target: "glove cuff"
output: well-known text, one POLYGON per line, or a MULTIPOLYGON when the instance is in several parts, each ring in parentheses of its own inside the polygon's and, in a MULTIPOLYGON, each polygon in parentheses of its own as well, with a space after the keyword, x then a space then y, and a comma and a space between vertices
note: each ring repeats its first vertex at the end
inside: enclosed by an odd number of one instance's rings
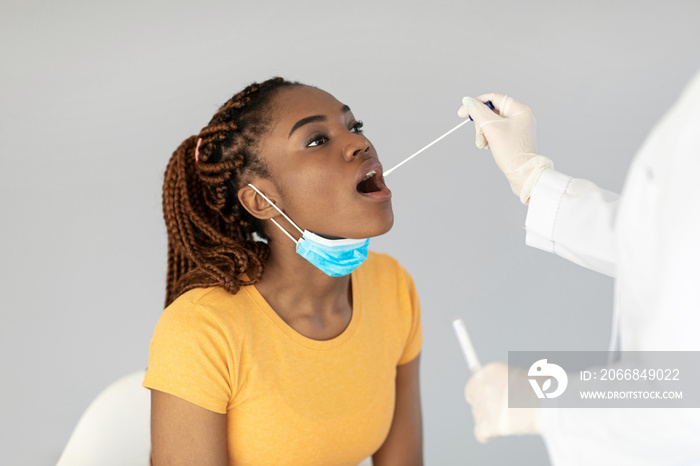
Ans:
POLYGON ((519 167, 518 171, 529 172, 522 185, 519 195, 520 199, 523 204, 529 204, 529 200, 532 192, 541 173, 546 168, 553 169, 553 162, 548 157, 536 154, 532 154, 532 158, 526 162, 523 166, 519 167))

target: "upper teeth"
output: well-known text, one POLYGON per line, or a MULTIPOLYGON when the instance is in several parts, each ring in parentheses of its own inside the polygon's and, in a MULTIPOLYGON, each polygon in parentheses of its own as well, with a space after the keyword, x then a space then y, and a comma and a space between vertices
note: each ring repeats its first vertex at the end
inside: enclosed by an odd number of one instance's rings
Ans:
POLYGON ((364 181, 368 179, 374 175, 376 174, 376 170, 372 170, 366 174, 362 181, 364 181))

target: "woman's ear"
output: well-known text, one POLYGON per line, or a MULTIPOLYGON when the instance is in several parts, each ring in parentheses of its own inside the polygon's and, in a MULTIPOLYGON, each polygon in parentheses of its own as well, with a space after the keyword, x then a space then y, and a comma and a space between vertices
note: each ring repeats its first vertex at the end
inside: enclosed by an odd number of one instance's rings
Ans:
POLYGON ((238 190, 238 198, 242 206, 254 217, 262 220, 266 220, 278 216, 279 212, 275 208, 271 206, 270 202, 277 204, 277 192, 270 182, 259 181, 256 187, 271 201, 269 202, 250 185, 245 185, 238 190))

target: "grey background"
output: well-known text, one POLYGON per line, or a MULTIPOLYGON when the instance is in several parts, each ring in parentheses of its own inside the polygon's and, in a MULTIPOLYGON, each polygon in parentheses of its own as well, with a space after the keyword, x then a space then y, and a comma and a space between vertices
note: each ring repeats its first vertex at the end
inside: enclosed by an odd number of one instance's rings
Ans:
MULTIPOLYGON (((628 164, 647 133, 698 67, 700 2, 690 1, 377 1, 334 2, 326 1, 38 1, 2 0, 0 32, 0 464, 39 465, 55 463, 76 422, 91 400, 114 379, 146 367, 149 340, 163 303, 166 245, 160 205, 162 175, 168 158, 181 141, 204 126, 218 106, 250 81, 280 75, 324 88, 353 108, 387 168, 457 124, 461 96, 499 90, 531 105, 538 119, 540 152, 551 157, 560 171, 591 179, 607 189, 620 191, 628 164)), ((474 148, 472 128, 468 125, 388 178, 394 194, 395 225, 390 234, 372 241, 373 249, 393 254, 413 274, 422 300, 425 337, 421 373, 426 464, 548 465, 544 444, 538 437, 504 438, 480 446, 472 437, 473 422, 461 391, 469 376, 449 324, 454 315, 465 317, 482 361, 506 360, 508 350, 607 350, 613 281, 523 245, 526 208, 515 198, 488 153, 474 148)))

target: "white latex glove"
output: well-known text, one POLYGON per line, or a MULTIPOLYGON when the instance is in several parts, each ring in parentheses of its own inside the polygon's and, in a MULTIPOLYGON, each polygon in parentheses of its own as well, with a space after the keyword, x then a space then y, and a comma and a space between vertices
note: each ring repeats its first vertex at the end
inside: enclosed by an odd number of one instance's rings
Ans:
POLYGON ((476 132, 476 144, 478 148, 490 148, 497 165, 506 176, 514 193, 526 204, 540 174, 544 168, 553 168, 552 160, 537 153, 535 132, 536 126, 535 119, 529 107, 505 95, 491 93, 482 95, 476 98, 464 97, 462 106, 458 112, 460 118, 469 116, 474 120, 476 132), (496 113, 482 103, 490 100, 495 107, 496 113))
MULTIPOLYGON (((502 363, 491 363, 478 370, 471 378, 465 387, 465 400, 472 405, 472 412, 475 424, 474 433, 478 442, 484 443, 498 436, 535 434, 541 433, 539 408, 508 408, 508 379, 509 367, 502 363)), ((522 370, 511 370, 511 377, 527 378, 527 373, 522 370)), ((523 380, 516 385, 529 387, 529 383, 523 380)))

